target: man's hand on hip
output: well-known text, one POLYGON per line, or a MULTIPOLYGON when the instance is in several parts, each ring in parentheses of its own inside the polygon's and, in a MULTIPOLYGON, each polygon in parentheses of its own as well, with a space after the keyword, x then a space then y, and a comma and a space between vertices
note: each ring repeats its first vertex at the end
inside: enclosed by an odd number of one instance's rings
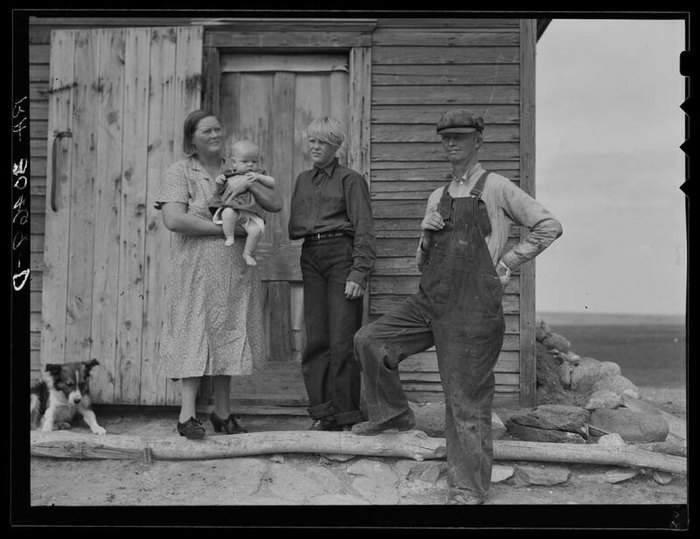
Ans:
POLYGON ((496 273, 504 289, 510 280, 511 271, 502 261, 498 261, 500 262, 496 266, 496 273))

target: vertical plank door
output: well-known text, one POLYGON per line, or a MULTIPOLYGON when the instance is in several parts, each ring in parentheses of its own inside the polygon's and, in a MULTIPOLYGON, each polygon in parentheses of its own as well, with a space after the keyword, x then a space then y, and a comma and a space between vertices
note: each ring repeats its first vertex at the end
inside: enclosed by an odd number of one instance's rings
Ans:
POLYGON ((158 375, 156 365, 162 314, 160 302, 165 284, 170 236, 153 205, 166 168, 181 156, 182 122, 189 112, 199 107, 201 90, 199 86, 202 58, 202 27, 163 27, 63 30, 52 31, 50 67, 46 231, 42 301, 41 364, 97 359, 101 366, 94 370, 92 387, 96 402, 120 404, 178 404, 178 388, 158 375))
MULTIPOLYGON (((308 153, 306 130, 310 122, 323 116, 335 117, 348 129, 348 54, 230 54, 222 53, 220 59, 221 72, 220 76, 219 113, 226 132, 226 143, 229 151, 237 139, 248 138, 259 144, 263 156, 262 165, 275 179, 284 201, 282 212, 268 215, 266 230, 256 252, 265 291, 265 311, 267 360, 271 362, 299 360, 304 343, 303 302, 299 261, 302 241, 289 241, 288 234, 289 208, 295 179, 300 172, 312 166, 308 153)), ((346 163, 347 144, 339 152, 340 163, 346 163)))

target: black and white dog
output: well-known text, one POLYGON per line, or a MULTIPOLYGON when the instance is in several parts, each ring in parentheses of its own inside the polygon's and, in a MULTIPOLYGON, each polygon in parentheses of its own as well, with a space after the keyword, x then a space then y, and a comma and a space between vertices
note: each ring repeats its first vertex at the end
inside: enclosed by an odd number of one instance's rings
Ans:
POLYGON ((106 430, 98 424, 94 413, 91 408, 91 401, 89 393, 89 378, 91 369, 100 363, 94 359, 88 362, 76 362, 64 364, 47 364, 43 376, 43 380, 34 385, 30 391, 30 408, 31 430, 40 427, 42 431, 51 431, 55 428, 62 429, 69 429, 76 414, 81 415, 94 434, 106 434, 106 430))

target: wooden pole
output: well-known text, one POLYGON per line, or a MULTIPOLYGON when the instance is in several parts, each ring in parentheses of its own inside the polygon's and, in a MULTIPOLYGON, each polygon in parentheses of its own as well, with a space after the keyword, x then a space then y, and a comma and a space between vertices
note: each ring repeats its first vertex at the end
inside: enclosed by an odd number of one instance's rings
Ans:
POLYGON ((494 460, 518 460, 575 463, 605 464, 641 468, 648 468, 672 473, 686 475, 687 463, 685 458, 644 450, 628 445, 611 447, 592 444, 547 443, 539 442, 514 441, 499 441, 494 443, 494 460))
POLYGON ((164 437, 156 439, 145 439, 137 436, 123 435, 109 435, 99 436, 61 431, 46 432, 31 431, 31 455, 58 458, 92 458, 143 459, 147 447, 150 451, 150 458, 166 460, 193 460, 226 458, 279 453, 302 453, 341 454, 408 458, 418 460, 443 458, 445 454, 444 440, 429 437, 421 431, 413 430, 398 434, 386 434, 369 437, 354 435, 348 432, 292 431, 277 431, 250 433, 231 436, 212 436, 199 440, 190 440, 180 437, 164 437))
POLYGON ((665 441, 663 442, 636 443, 631 446, 639 449, 683 457, 687 457, 687 445, 685 441, 679 442, 665 441))
MULTIPOLYGON (((198 440, 189 440, 179 437, 168 437, 149 439, 126 435, 109 435, 99 436, 61 431, 45 432, 31 431, 31 455, 58 458, 154 459, 169 460, 202 460, 282 453, 304 453, 337 454, 408 458, 420 461, 427 459, 440 459, 445 457, 445 439, 429 437, 421 431, 414 430, 397 434, 385 434, 371 437, 357 436, 346 432, 278 431, 251 433, 228 436, 213 436, 198 440)), ((579 444, 514 441, 495 441, 494 446, 494 459, 550 462, 603 464, 652 469, 682 475, 687 473, 687 460, 682 457, 649 451, 628 445, 611 447, 594 444, 579 444)))

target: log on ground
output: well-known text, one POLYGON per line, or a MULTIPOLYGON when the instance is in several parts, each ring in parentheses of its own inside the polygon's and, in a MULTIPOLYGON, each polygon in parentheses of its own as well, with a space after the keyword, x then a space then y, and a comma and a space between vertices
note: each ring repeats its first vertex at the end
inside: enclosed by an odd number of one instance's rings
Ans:
POLYGON ((580 444, 510 441, 499 441, 494 443, 494 460, 518 460, 575 463, 605 464, 639 468, 647 468, 677 474, 685 475, 687 471, 687 460, 681 457, 639 449, 630 445, 608 447, 595 444, 580 444))
POLYGON ((231 436, 212 436, 197 440, 190 440, 180 437, 166 437, 150 439, 126 435, 104 435, 100 436, 64 431, 43 432, 31 431, 31 455, 59 458, 106 458, 139 459, 144 458, 146 448, 150 451, 149 456, 154 459, 171 460, 200 460, 282 453, 309 453, 396 457, 419 460, 443 458, 445 454, 445 443, 443 439, 429 437, 421 431, 413 430, 396 434, 382 434, 370 437, 354 435, 348 432, 296 431, 275 431, 239 434, 231 436))
MULTIPOLYGON (((31 455, 58 458, 102 458, 182 460, 200 460, 284 453, 346 454, 353 455, 408 458, 420 461, 428 459, 440 459, 445 457, 445 439, 432 438, 417 430, 396 434, 383 434, 371 437, 357 436, 347 432, 281 431, 250 433, 231 436, 213 436, 198 440, 189 440, 178 437, 168 437, 149 439, 125 435, 106 435, 100 436, 62 431, 49 432, 33 431, 31 435, 31 455)), ((640 449, 630 445, 608 447, 595 444, 578 444, 512 441, 494 441, 494 460, 605 464, 650 469, 685 475, 687 471, 687 458, 640 449)))

